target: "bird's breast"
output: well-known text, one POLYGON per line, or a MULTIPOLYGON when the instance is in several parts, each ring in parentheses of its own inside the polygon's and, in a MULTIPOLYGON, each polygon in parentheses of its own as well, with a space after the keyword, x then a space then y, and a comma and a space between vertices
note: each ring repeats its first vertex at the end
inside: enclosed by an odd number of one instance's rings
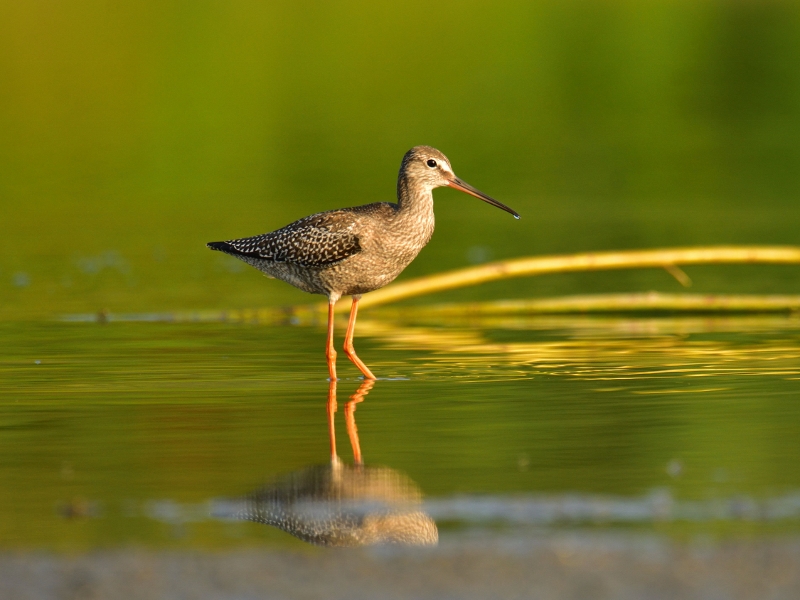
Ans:
POLYGON ((372 236, 365 246, 365 250, 370 251, 383 258, 386 262, 400 266, 401 270, 410 263, 430 240, 434 229, 434 223, 433 214, 428 215, 418 215, 397 219, 388 226, 384 231, 372 236))
POLYGON ((381 288, 395 279, 414 259, 431 238, 434 226, 432 215, 430 219, 421 219, 411 224, 405 219, 386 223, 380 230, 374 229, 358 237, 362 250, 329 270, 325 275, 330 282, 330 287, 339 291, 344 295, 361 294, 381 288))

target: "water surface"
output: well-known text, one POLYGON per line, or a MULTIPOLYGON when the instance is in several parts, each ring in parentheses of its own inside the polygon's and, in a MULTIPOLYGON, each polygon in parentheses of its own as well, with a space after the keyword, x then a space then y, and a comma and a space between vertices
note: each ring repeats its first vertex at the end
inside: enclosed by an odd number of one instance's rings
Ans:
MULTIPOLYGON (((800 339, 797 320, 791 317, 663 318, 519 318, 470 323, 401 323, 376 315, 363 321, 358 351, 381 378, 355 410, 365 464, 384 465, 405 474, 419 486, 444 538, 453 530, 493 527, 518 533, 520 527, 635 527, 678 535, 794 532, 800 519, 800 474, 795 467, 800 445, 800 339)), ((321 328, 218 323, 3 324, 0 473, 4 483, 0 527, 5 548, 83 549, 143 544, 153 547, 221 547, 256 544, 296 544, 291 537, 263 525, 213 518, 215 502, 247 494, 270 480, 329 460, 326 409, 328 394, 321 328)), ((360 385, 355 368, 342 361, 337 419, 339 458, 353 462, 341 408, 360 385)))

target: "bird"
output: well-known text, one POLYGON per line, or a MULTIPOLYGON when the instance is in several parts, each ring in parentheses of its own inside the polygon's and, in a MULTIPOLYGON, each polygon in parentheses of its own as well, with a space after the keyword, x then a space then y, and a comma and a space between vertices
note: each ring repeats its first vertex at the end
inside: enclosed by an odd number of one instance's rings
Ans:
POLYGON ((251 237, 208 243, 208 248, 226 253, 249 264, 271 277, 282 280, 306 292, 325 295, 328 299, 328 318, 326 356, 330 381, 336 381, 336 351, 334 347, 334 306, 343 295, 352 296, 352 304, 344 342, 344 352, 366 379, 375 380, 375 375, 356 354, 353 342, 358 305, 363 294, 379 289, 392 281, 407 267, 430 240, 434 230, 433 189, 447 186, 476 197, 519 218, 517 212, 468 184, 456 176, 449 160, 441 151, 421 144, 410 149, 403 157, 397 180, 397 202, 379 202, 317 213, 300 219, 275 231, 251 237))

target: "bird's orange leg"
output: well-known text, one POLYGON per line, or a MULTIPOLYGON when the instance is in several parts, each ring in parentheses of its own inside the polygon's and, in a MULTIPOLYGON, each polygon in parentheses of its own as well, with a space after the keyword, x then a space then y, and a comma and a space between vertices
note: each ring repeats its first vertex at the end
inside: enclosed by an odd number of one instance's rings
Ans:
POLYGON ((328 326, 326 354, 330 380, 332 382, 337 380, 336 367, 336 359, 337 353, 334 347, 334 310, 335 302, 329 302, 328 319, 328 326))
POLYGON ((376 378, 369 368, 366 365, 356 354, 353 343, 353 339, 358 308, 358 303, 361 297, 354 295, 347 329, 344 344, 344 351, 347 356, 363 374, 366 380, 375 380, 376 378))
POLYGON ((345 418, 348 435, 350 439, 355 464, 359 465, 363 464, 363 461, 354 414, 356 409, 356 404, 362 402, 366 396, 375 384, 375 380, 365 380, 351 397, 350 401, 345 404, 345 418))

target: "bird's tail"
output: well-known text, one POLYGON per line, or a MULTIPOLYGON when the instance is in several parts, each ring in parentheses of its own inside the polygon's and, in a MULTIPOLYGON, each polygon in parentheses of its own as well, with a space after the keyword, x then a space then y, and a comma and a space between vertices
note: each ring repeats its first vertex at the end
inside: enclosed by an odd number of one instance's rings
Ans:
POLYGON ((207 247, 211 249, 229 253, 236 252, 235 248, 227 242, 220 241, 218 242, 211 242, 207 243, 207 247))

